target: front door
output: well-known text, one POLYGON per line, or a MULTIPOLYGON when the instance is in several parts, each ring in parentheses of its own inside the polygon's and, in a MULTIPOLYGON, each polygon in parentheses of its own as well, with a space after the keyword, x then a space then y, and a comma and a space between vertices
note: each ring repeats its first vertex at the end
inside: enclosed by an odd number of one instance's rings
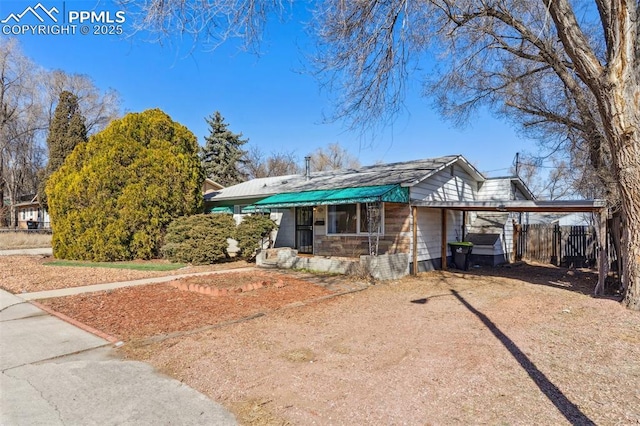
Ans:
POLYGON ((313 254, 313 207, 296 207, 296 247, 299 253, 308 254, 313 254))

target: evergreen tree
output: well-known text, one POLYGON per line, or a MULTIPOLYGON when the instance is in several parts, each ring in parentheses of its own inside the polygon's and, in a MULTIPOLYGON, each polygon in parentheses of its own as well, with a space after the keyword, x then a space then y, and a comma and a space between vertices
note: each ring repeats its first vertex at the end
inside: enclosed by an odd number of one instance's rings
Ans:
POLYGON ((77 96, 67 91, 62 91, 51 122, 47 139, 48 157, 48 162, 46 167, 41 176, 38 193, 40 203, 44 208, 48 208, 48 202, 44 188, 50 176, 61 167, 67 157, 74 149, 79 144, 87 141, 87 130, 85 124, 85 119, 80 112, 78 100, 77 96))
POLYGON ((248 142, 248 139, 242 139, 242 134, 236 134, 230 131, 220 112, 216 111, 213 115, 205 119, 209 126, 210 134, 205 137, 206 145, 201 150, 202 165, 206 176, 222 185, 227 186, 233 185, 243 181, 245 177, 240 169, 245 162, 246 151, 242 150, 241 147, 248 142))
POLYGON ((121 119, 113 121, 106 129, 92 136, 88 142, 78 145, 56 172, 51 175, 47 187, 53 235, 52 240, 53 252, 56 258, 102 261, 149 259, 157 256, 167 227, 176 217, 200 212, 202 207, 202 183, 204 179, 198 154, 198 144, 194 134, 159 110, 150 110, 140 113, 130 113, 121 119))

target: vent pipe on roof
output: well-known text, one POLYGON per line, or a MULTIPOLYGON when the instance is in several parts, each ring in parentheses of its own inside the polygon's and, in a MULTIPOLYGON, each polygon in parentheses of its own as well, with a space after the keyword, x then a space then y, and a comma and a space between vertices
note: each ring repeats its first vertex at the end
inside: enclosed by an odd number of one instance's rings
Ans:
POLYGON ((310 180, 311 176, 310 175, 310 163, 311 157, 309 156, 305 156, 305 178, 307 181, 310 180))

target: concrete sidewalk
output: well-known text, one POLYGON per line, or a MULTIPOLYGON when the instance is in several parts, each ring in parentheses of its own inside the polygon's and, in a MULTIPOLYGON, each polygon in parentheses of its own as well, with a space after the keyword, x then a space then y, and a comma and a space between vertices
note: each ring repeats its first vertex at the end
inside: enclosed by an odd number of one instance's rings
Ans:
POLYGON ((236 424, 234 417, 224 408, 188 386, 154 371, 152 367, 144 363, 121 360, 107 341, 48 314, 18 297, 0 289, 0 425, 229 425, 236 424))
POLYGON ((244 272, 257 270, 255 267, 243 267, 245 268, 230 269, 181 274, 177 275, 171 275, 126 281, 65 288, 61 289, 27 293, 20 294, 20 298, 27 300, 34 300, 57 297, 61 297, 85 293, 109 290, 120 288, 152 284, 162 283, 189 277, 198 276, 227 273, 232 272, 244 272))
POLYGON ((52 256, 52 248, 35 248, 33 249, 20 249, 0 250, 0 256, 26 255, 33 255, 52 256))

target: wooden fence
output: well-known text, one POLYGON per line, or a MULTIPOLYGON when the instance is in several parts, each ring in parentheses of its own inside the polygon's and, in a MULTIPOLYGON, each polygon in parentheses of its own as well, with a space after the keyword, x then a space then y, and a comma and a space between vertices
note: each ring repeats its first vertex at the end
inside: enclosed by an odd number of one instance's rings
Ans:
POLYGON ((594 227, 588 226, 565 226, 542 224, 523 225, 516 229, 517 239, 516 260, 532 260, 544 263, 549 263, 559 266, 590 267, 596 265, 597 247, 597 240, 594 227))

